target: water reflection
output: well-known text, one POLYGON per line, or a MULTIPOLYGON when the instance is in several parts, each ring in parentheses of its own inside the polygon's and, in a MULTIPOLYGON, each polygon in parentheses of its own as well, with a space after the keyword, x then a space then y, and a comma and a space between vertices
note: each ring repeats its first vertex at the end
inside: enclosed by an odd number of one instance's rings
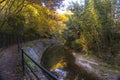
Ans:
POLYGON ((67 72, 62 69, 54 69, 56 70, 51 70, 51 72, 53 72, 59 79, 60 80, 65 80, 63 79, 67 76, 67 72))
POLYGON ((43 55, 41 60, 41 64, 46 68, 52 72, 55 74, 53 75, 59 76, 57 77, 61 80, 101 80, 99 79, 95 76, 93 75, 95 74, 88 73, 86 70, 79 66, 75 64, 75 59, 72 54, 72 51, 66 48, 65 47, 60 45, 55 45, 57 46, 50 47, 43 55))

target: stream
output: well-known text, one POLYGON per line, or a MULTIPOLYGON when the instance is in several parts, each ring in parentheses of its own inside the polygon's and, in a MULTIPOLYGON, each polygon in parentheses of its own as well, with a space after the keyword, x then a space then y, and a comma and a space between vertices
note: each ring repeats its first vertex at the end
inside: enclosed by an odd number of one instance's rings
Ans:
MULTIPOLYGON (((66 47, 55 40, 44 39, 42 40, 34 41, 24 44, 23 48, 26 53, 34 60, 39 64, 40 64, 45 67, 45 68, 51 72, 61 80, 120 80, 120 68, 116 67, 118 66, 109 65, 101 61, 97 58, 93 56, 91 58, 90 56, 88 57, 82 56, 82 54, 78 53, 75 52, 67 47, 66 47)), ((26 59, 27 63, 31 65, 31 66, 40 78, 43 78, 40 80, 48 80, 46 76, 42 71, 37 68, 35 64, 33 64, 30 60, 26 59)))
POLYGON ((54 45, 50 47, 44 52, 44 53, 41 60, 41 64, 55 75, 60 79, 58 80, 102 80, 100 79, 95 75, 91 73, 88 73, 86 70, 79 66, 75 64, 75 59, 73 55, 72 56, 72 52, 71 50, 67 48, 62 45, 54 45))

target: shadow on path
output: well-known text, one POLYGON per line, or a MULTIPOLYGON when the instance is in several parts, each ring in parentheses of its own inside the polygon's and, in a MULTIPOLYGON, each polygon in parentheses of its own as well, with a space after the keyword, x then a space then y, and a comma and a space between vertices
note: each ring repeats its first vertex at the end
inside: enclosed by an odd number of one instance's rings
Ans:
POLYGON ((18 69, 19 65, 19 63, 18 59, 19 59, 17 50, 17 46, 13 46, 9 47, 1 52, 0 53, 0 54, 3 53, 3 55, 4 56, 0 57, 0 80, 21 80, 21 74, 20 74, 18 69))

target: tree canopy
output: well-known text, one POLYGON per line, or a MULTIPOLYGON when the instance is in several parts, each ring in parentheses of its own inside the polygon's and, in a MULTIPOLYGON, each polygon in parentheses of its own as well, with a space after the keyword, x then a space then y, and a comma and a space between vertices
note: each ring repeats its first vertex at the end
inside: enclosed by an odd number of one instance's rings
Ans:
POLYGON ((117 21, 115 18, 114 18, 116 6, 115 2, 111 0, 88 0, 84 6, 81 6, 81 5, 77 3, 73 3, 73 5, 69 7, 70 9, 73 13, 73 15, 68 15, 69 19, 66 23, 67 27, 63 33, 63 36, 66 42, 67 43, 65 44, 74 49, 79 50, 85 53, 93 53, 98 56, 101 57, 103 55, 111 55, 110 57, 117 55, 119 52, 119 47, 118 45, 120 37, 120 29, 118 25, 119 25, 120 22, 118 17, 117 21), (107 54, 108 52, 110 54, 107 54), (106 54, 104 54, 105 52, 106 54))
POLYGON ((0 3, 0 31, 2 32, 13 33, 19 35, 32 36, 49 37, 53 37, 57 39, 66 45, 72 48, 87 54, 92 53, 100 57, 104 55, 107 56, 108 54, 113 56, 117 56, 120 51, 119 52, 120 36, 120 23, 119 14, 120 16, 119 9, 120 11, 119 6, 117 2, 117 0, 85 0, 85 4, 83 5, 82 5, 78 3, 73 3, 73 5, 70 5, 68 9, 74 14, 57 14, 55 10, 59 7, 60 7, 63 0, 13 0, 1 0, 0 3), (117 15, 117 20, 116 18, 117 15))

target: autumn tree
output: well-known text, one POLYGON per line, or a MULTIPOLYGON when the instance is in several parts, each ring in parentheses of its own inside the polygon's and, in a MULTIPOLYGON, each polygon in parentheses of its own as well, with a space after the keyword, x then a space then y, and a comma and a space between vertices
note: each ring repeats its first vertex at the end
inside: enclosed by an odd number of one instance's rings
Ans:
POLYGON ((0 3, 1 12, 0 13, 1 20, 0 23, 1 31, 13 32, 11 31, 13 26, 14 25, 16 25, 16 27, 14 26, 15 28, 13 29, 17 29, 20 30, 17 28, 18 27, 23 23, 19 24, 18 20, 15 20, 17 19, 13 17, 20 16, 21 16, 22 19, 22 16, 24 20, 21 21, 20 17, 19 18, 17 17, 21 22, 24 21, 22 27, 23 27, 22 29, 23 33, 31 35, 40 35, 45 36, 52 35, 55 30, 56 25, 57 27, 57 23, 56 20, 57 22, 59 18, 58 16, 55 12, 55 8, 57 8, 57 6, 61 6, 59 4, 63 1, 61 0, 58 1, 54 0, 38 0, 40 1, 36 0, 20 0, 22 1, 16 0, 2 0, 0 3), (12 24, 10 24, 12 19, 14 19, 12 24), (10 25, 12 26, 9 26, 10 25))
POLYGON ((106 55, 115 55, 117 54, 117 51, 119 51, 117 47, 119 47, 118 44, 119 36, 120 36, 119 32, 120 30, 118 24, 117 25, 114 19, 114 7, 115 9, 114 1, 110 0, 104 0, 100 1, 96 0, 86 0, 86 4, 83 6, 82 6, 79 4, 74 3, 73 6, 72 5, 70 9, 73 13, 74 14, 69 16, 69 21, 66 22, 67 26, 67 29, 65 30, 63 35, 66 40, 66 44, 71 47, 77 49, 86 53, 97 53, 95 54, 100 56, 102 55, 105 55, 104 52, 106 52, 106 55), (102 52, 104 54, 101 54, 102 52), (100 54, 98 54, 99 52, 100 54), (110 54, 107 54, 108 53, 110 54))

